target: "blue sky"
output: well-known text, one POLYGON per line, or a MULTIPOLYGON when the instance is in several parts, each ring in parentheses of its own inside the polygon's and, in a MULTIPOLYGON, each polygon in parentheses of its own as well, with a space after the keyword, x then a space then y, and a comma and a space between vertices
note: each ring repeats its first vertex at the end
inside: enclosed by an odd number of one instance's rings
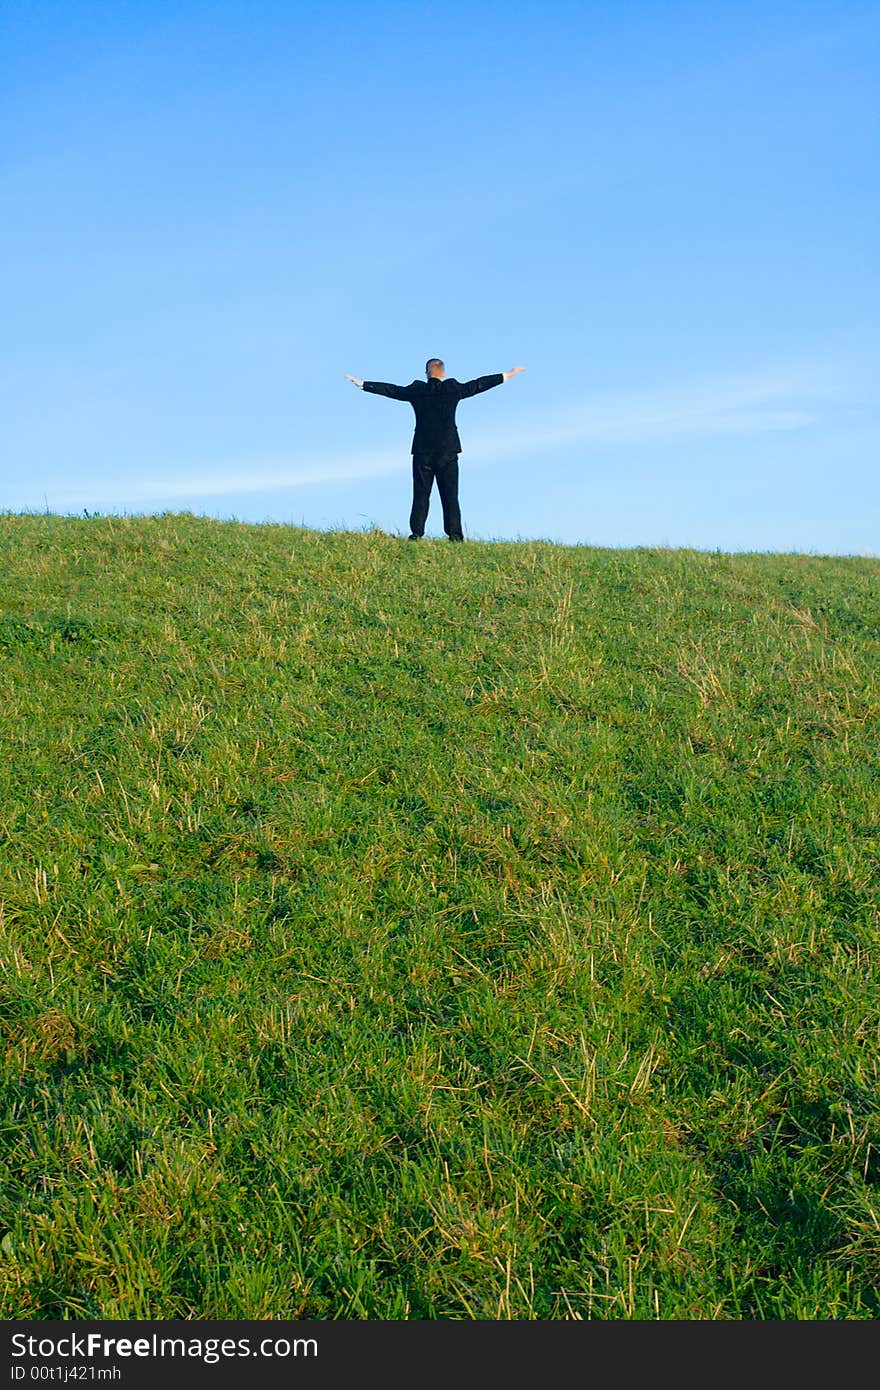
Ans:
MULTIPOLYGON (((521 3, 331 6, 321 3, 7 0, 0 11, 2 166, 0 396, 0 508, 65 512, 182 510, 317 526, 408 530, 411 407, 360 393, 343 376, 409 382, 436 353, 460 379, 525 364, 527 373, 459 407, 462 508, 467 535, 590 543, 863 554, 880 553, 880 416, 874 384, 880 375, 879 7, 873 3, 521 3)), ((441 531, 435 492, 427 533, 441 531)))

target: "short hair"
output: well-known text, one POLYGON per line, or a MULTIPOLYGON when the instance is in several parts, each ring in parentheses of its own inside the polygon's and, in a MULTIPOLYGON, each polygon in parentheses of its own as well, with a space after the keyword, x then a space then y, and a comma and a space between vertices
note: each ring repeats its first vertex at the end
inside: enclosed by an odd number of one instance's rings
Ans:
POLYGON ((445 368, 445 363, 440 359, 435 357, 427 360, 425 367, 425 372, 428 376, 431 366, 438 366, 441 368, 445 368))

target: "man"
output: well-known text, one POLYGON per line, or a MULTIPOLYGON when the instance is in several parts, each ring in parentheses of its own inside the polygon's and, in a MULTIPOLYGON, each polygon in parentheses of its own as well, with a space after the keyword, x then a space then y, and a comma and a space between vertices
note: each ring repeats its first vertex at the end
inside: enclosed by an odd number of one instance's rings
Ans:
POLYGON ((347 378, 363 391, 409 402, 413 406, 416 424, 412 443, 413 500, 410 518, 410 541, 422 538, 429 508, 430 493, 435 478, 442 503, 444 530, 450 541, 463 541, 458 491, 460 440, 455 421, 456 407, 459 401, 497 386, 525 369, 520 366, 507 372, 484 376, 462 383, 453 378, 447 378, 443 361, 434 357, 426 363, 426 381, 415 380, 407 386, 371 381, 363 381, 347 373, 347 378))

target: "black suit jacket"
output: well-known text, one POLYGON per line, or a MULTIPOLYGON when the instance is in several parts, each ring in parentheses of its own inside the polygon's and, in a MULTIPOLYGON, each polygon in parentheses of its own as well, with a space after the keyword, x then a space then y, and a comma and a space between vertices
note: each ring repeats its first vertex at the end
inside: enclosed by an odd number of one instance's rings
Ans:
POLYGON ((481 377, 462 383, 453 378, 416 380, 406 386, 364 380, 363 391, 409 402, 413 406, 416 420, 411 453, 459 454, 462 446, 455 421, 456 406, 460 400, 473 396, 503 383, 504 377, 502 372, 481 377))

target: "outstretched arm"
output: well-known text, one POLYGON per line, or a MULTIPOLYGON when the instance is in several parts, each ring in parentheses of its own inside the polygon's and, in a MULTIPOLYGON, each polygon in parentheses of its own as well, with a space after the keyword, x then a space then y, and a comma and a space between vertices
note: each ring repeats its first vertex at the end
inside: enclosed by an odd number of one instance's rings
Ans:
POLYGON ((492 374, 474 379, 461 384, 460 391, 460 398, 466 398, 478 394, 501 384, 510 377, 524 370, 524 367, 517 367, 508 372, 492 374))
POLYGON ((347 379, 368 393, 376 394, 399 400, 410 400, 410 388, 389 383, 369 381, 363 381, 347 373, 347 379))

